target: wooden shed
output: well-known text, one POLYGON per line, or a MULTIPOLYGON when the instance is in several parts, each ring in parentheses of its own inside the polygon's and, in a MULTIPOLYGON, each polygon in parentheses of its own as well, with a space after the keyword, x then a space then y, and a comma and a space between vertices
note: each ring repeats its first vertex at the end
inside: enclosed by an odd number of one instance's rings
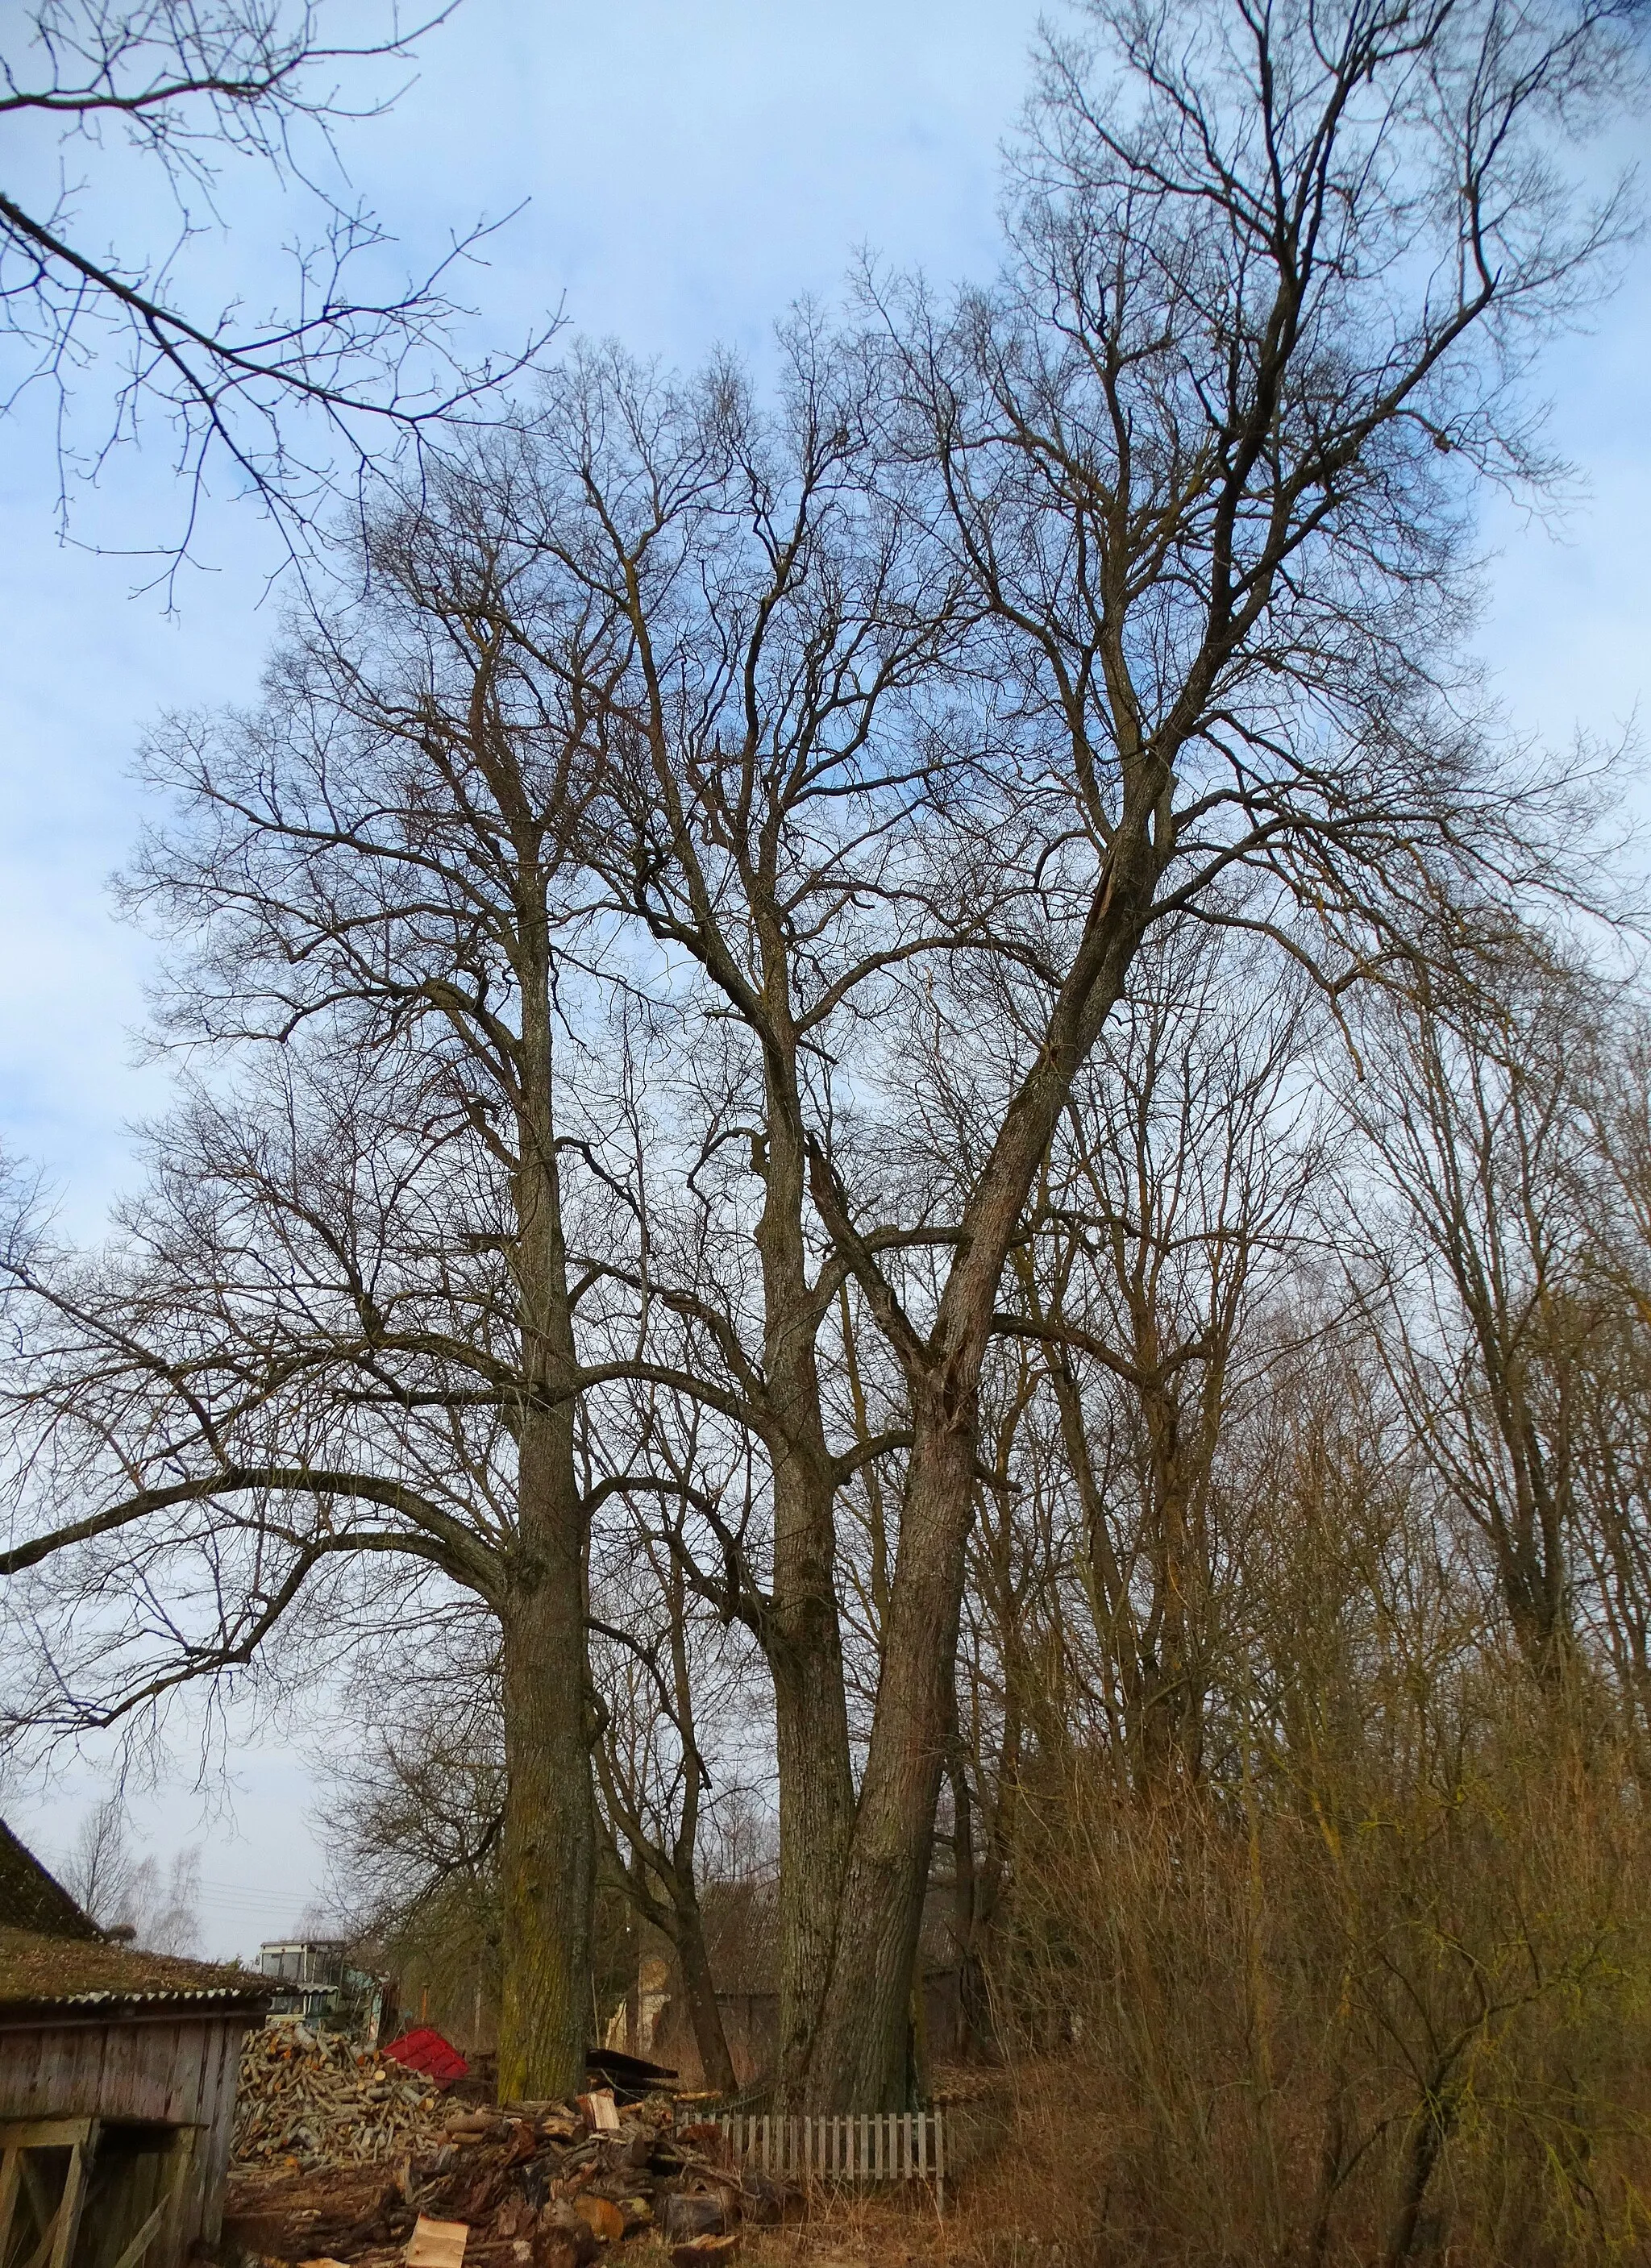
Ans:
MULTIPOLYGON (((246 2029, 262 2021, 271 1987, 254 1972, 144 1954, 108 1941, 80 1914, 85 1934, 0 1926, 0 2268, 174 2268, 219 2235, 240 2047, 246 2029)), ((37 1863, 8 1834, 0 1846, 0 1918, 8 1922, 20 1909, 12 1889, 37 1863)), ((69 1911, 38 1916, 69 1929, 79 1909, 45 1875, 69 1911)))

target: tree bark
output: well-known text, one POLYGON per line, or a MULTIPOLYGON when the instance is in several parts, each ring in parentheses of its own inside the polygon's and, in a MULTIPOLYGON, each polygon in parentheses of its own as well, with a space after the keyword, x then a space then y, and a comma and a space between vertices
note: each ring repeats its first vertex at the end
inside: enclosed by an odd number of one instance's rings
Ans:
POLYGON ((502 1983, 498 2080, 501 2101, 567 2098, 582 2086, 591 2016, 590 1971, 595 1843, 585 1715, 584 1630, 579 1532, 575 1523, 571 1556, 564 1549, 536 1584, 514 1589, 503 1612, 503 1705, 507 1781, 500 1853, 502 1983))
POLYGON ((727 2096, 736 2092, 737 2080, 719 2004, 697 1898, 690 1915, 684 1915, 678 1903, 679 1930, 676 1945, 691 2026, 700 2058, 704 2087, 727 2096))
POLYGON ((836 1588, 835 1469, 826 1440, 817 1365, 818 1297, 808 1279, 803 1227, 806 1157, 794 1075, 794 1050, 769 1047, 765 1204, 756 1235, 763 1271, 765 1312, 764 1359, 774 1507, 771 1602, 763 1636, 775 1704, 779 1822, 779 2088, 784 2102, 800 2098, 833 1957, 837 1902, 852 1833, 854 1803, 841 1633, 836 1588))
POLYGON ((962 1582, 962 1540, 967 1537, 974 1465, 973 1383, 949 1425, 931 1421, 920 1429, 906 1493, 873 1736, 840 1904, 836 1957, 809 2069, 810 2107, 881 2110, 903 2108, 909 2095, 909 2013, 949 1714, 962 1582))
MULTIPOLYGON (((1129 822, 1119 829, 1084 939, 1047 1021, 1043 1047, 1010 1106, 968 1206, 932 1335, 920 1342, 903 1315, 892 1330, 910 1391, 913 1439, 876 1705, 839 1905, 837 1948, 807 2080, 809 2105, 825 2111, 903 2109, 910 2093, 908 2015, 954 1693, 956 1646, 978 1454, 978 1387, 1005 1261, 1072 1080, 1118 998, 1145 927, 1161 864, 1149 836, 1152 799, 1138 785, 1129 822)), ((852 1225, 838 1214, 833 1231, 852 1238, 852 1225)))
POLYGON ((504 1624, 504 1705, 507 1784, 501 1858, 503 1981, 499 2062, 500 2099, 565 2098, 582 2084, 590 2023, 596 1828, 586 1708, 586 1516, 575 1466, 576 1359, 555 1136, 550 943, 537 870, 541 845, 520 821, 523 879, 518 966, 522 999, 512 1264, 520 1332, 522 1404, 515 1415, 518 1452, 517 1528, 504 1624))

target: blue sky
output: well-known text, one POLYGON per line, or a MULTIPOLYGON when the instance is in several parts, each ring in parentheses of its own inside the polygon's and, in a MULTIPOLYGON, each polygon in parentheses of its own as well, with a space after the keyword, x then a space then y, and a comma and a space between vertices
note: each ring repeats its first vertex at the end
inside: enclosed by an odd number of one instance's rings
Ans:
MULTIPOLYGON (((998 144, 1015 120, 1037 8, 1009 0, 609 0, 599 10, 559 0, 469 0, 423 48, 418 79, 390 115, 349 129, 343 146, 352 178, 416 259, 438 255, 451 231, 529 201, 468 286, 486 335, 509 343, 559 305, 574 326, 676 362, 729 342, 761 357, 773 320, 800 294, 831 298, 857 246, 945 279, 986 271, 994 259, 998 144)), ((132 590, 131 564, 58 544, 48 404, 35 396, 0 431, 0 946, 11 980, 0 989, 0 1139, 47 1171, 68 1225, 91 1234, 129 1170, 127 1125, 164 1099, 164 1078, 134 1060, 148 946, 111 918, 103 890, 139 816, 127 770, 145 722, 163 708, 249 697, 275 622, 262 596, 274 548, 252 512, 226 502, 211 514, 203 550, 213 571, 185 578, 175 620, 132 590)), ((1544 367, 1556 445, 1577 467, 1576 500, 1557 529, 1499 505, 1485 523, 1494 556, 1479 644, 1515 728, 1554 740, 1622 733, 1646 694, 1651 643, 1650 252, 1640 248, 1584 335, 1557 344, 1544 367)), ((172 1780, 134 1801, 136 1823, 160 1852, 202 1839, 210 1948, 229 1953, 290 1926, 321 1878, 322 1859, 304 1822, 309 1780, 302 1740, 263 1736, 240 1749, 228 1788, 196 1789, 187 1742, 172 1780)), ((200 247, 203 272, 259 285, 298 217, 258 179, 227 180, 228 238, 200 247)), ((118 459, 75 527, 83 538, 151 526, 171 500, 164 453, 118 459)), ((60 1852, 98 1786, 94 1760, 11 1790, 9 1815, 60 1852)), ((162 210, 123 180, 122 225, 161 235, 162 210)))

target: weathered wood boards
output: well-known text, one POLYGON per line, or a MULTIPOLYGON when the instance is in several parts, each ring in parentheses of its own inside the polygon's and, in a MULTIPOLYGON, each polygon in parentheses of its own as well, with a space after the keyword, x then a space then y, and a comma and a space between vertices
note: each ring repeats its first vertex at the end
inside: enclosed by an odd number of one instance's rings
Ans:
POLYGON ((21 2121, 0 2126, 0 2259, 10 2254, 15 2233, 21 2233, 28 2250, 24 2257, 48 2268, 68 2268, 78 2234, 89 2168, 97 2146, 98 2123, 93 2118, 21 2121), (65 2151, 68 2158, 59 2183, 55 2160, 65 2151))
POLYGON ((722 2117, 715 2122, 737 2163, 780 2179, 879 2183, 911 2180, 934 2183, 939 2198, 944 2198, 947 2142, 944 2113, 939 2111, 816 2117, 755 2115, 722 2117))
MULTIPOLYGON (((0 2132, 94 2119, 101 2131, 105 2173, 98 2186, 113 2226, 124 2228, 123 2244, 133 2241, 128 2220, 153 2219, 164 2196, 166 2207, 138 2256, 144 2268, 166 2268, 196 2235, 214 2240, 228 2158, 240 2043, 247 2016, 114 2013, 106 2017, 67 2012, 24 2021, 0 2008, 0 2132), (118 2156, 123 2196, 118 2205, 112 2195, 118 2156)), ((107 2268, 121 2268, 121 2253, 114 2252, 107 2268)))

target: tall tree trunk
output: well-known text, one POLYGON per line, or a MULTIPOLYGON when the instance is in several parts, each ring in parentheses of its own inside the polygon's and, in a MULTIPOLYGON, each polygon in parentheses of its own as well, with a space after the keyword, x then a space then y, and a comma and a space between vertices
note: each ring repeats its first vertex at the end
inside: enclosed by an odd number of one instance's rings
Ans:
MULTIPOLYGON (((580 1585, 582 1542, 576 1520, 570 1542, 531 1587, 524 1582, 512 1592, 503 1614, 503 1692, 506 1790, 501 1845, 502 1990, 499 2043, 500 2099, 564 2099, 582 2085, 591 2017, 590 1975, 595 1837, 585 1712, 584 1616, 580 1585)), ((542 1532, 539 1550, 549 1557, 549 1540, 542 1532)))
MULTIPOLYGON (((978 1387, 1006 1255, 1074 1078, 1120 995, 1149 909, 1158 870, 1142 808, 1119 830, 1085 939, 1048 1020, 1042 1049, 1010 1106, 960 1225, 955 1255, 931 1334, 922 1340, 903 1316, 891 1330, 910 1392, 912 1445, 874 1716, 840 1899, 831 1975, 808 2067, 807 2099, 821 2110, 900 2110, 909 2096, 909 2013, 953 1694, 979 1437, 978 1387)), ((822 1180, 815 1184, 834 1234, 852 1247, 855 1232, 822 1180)))
POLYGON ((809 2066, 807 2089, 811 2108, 902 2109, 909 2094, 909 2013, 949 1714, 975 1451, 973 1386, 952 1423, 919 1425, 904 1505, 873 1734, 839 1907, 836 1958, 809 2066))
POLYGON ((771 1607, 764 1638, 775 1705, 779 1822, 779 2086, 785 2102, 800 2095, 832 1965, 837 1896, 852 1833, 854 1800, 835 1564, 835 1469, 825 1436, 815 1348, 822 1312, 807 1276, 803 1221, 806 1160, 792 1060, 781 1050, 770 1064, 765 1204, 755 1237, 763 1267, 765 1313, 764 1356, 773 1495, 771 1607))
MULTIPOLYGON (((575 1467, 576 1364, 555 1138, 549 941, 539 896, 525 889, 519 972, 522 989, 513 1261, 524 1401, 515 1415, 518 1452, 517 1522, 505 1618, 503 1683, 507 1786, 501 1853, 503 1981, 499 2060, 501 2098, 547 2099, 579 2091, 589 2039, 596 1829, 586 1714, 586 1517, 575 1467)), ((538 845, 530 843, 522 864, 532 873, 538 845)))
POLYGON ((704 1933, 703 1918, 690 1882, 687 1906, 679 1896, 675 1901, 678 1926, 675 1940, 691 2026, 701 2062, 704 2086, 729 2096, 736 2091, 737 2080, 726 2038, 704 1933))
POLYGON ((779 2081, 783 2098, 791 2101, 801 2088, 831 1970, 837 1933, 837 1904, 852 1831, 853 1803, 840 1644, 834 1610, 829 1636, 817 1626, 827 1618, 793 1591, 787 1602, 786 1625, 770 1651, 775 1702, 779 1823, 779 2081))

